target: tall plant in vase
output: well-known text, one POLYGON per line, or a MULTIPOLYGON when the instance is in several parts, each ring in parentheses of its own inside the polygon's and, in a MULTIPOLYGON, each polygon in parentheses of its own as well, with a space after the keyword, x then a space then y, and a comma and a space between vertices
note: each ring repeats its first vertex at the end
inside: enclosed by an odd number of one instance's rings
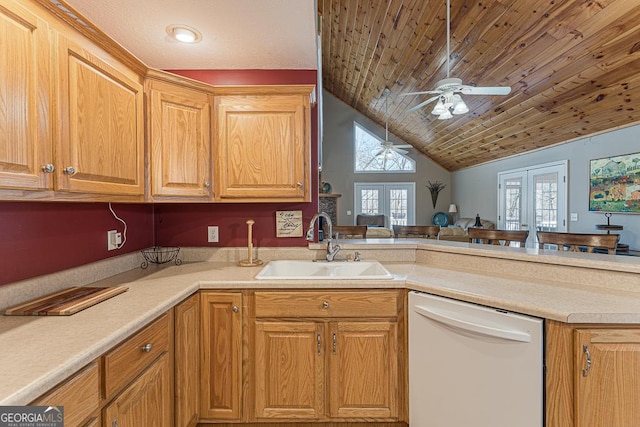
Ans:
POLYGON ((435 182, 428 181, 428 185, 426 187, 429 189, 431 196, 433 207, 434 209, 436 206, 436 204, 439 192, 446 187, 446 185, 439 181, 435 181, 435 182))

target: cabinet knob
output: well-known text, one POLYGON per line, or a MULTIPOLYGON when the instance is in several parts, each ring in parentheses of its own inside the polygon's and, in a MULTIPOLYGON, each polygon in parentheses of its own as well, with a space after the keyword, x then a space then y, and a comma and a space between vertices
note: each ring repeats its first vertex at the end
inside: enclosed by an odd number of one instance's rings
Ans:
POLYGON ((112 422, 112 427, 119 427, 117 420, 118 419, 113 419, 112 422))
POLYGON ((50 164, 45 164, 47 165, 42 166, 42 171, 45 173, 52 173, 56 170, 55 169, 54 165, 50 164))
POLYGON ((297 184, 296 184, 298 188, 303 188, 304 186, 302 182, 297 182, 297 184))
POLYGON ((329 303, 326 301, 324 301, 322 305, 323 305, 323 308, 328 309, 329 307, 329 303))
POLYGON ((77 172, 74 167, 70 166, 67 167, 63 169, 63 171, 65 174, 69 175, 73 175, 77 172))
POLYGON ((151 343, 147 343, 146 345, 141 347, 141 350, 144 352, 148 353, 152 350, 152 346, 153 347, 151 343))
POLYGON ((232 311, 235 313, 237 313, 239 310, 238 306, 233 305, 235 306, 232 307, 232 311))
POLYGON ((211 186, 210 182, 205 182, 204 185, 205 188, 210 188, 211 186))

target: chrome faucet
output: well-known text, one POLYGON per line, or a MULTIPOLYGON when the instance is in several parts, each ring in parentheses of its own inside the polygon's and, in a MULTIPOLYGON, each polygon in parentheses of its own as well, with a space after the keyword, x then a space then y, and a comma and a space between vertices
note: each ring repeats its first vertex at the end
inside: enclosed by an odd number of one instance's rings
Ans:
POLYGON ((335 256, 341 248, 338 244, 333 245, 332 223, 331 218, 325 212, 321 212, 314 215, 310 222, 308 230, 306 234, 306 241, 313 241, 315 229, 314 225, 320 216, 325 219, 328 225, 329 229, 329 237, 325 240, 327 240, 326 252, 327 250, 326 257, 327 261, 333 261, 335 256))

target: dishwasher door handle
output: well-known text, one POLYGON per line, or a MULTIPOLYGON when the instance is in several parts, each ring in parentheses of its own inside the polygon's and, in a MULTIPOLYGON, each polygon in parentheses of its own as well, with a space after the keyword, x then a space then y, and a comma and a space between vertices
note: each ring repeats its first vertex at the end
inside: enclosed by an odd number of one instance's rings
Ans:
POLYGON ((480 318, 473 321, 452 317, 449 313, 442 313, 426 307, 415 305, 413 308, 416 313, 423 316, 444 324, 468 331, 483 335, 521 342, 531 342, 531 336, 529 333, 516 330, 500 328, 482 324, 480 318))

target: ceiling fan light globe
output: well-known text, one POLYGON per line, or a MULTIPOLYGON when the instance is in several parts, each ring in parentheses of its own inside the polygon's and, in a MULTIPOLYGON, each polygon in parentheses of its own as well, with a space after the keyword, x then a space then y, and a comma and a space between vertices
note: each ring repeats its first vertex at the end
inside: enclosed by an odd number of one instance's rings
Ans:
POLYGON ((451 119, 453 116, 449 110, 446 110, 445 112, 439 115, 438 119, 440 120, 444 120, 451 119))
POLYGON ((447 111, 447 109, 443 103, 442 100, 438 100, 438 101, 433 110, 432 109, 432 114, 440 116, 441 115, 447 111))
POLYGON ((461 98, 460 101, 455 104, 452 110, 452 114, 457 115, 465 114, 465 113, 469 112, 469 108, 461 98))
POLYGON ((385 154, 385 157, 388 159, 392 159, 394 158, 394 154, 392 150, 390 149, 388 149, 385 154))

